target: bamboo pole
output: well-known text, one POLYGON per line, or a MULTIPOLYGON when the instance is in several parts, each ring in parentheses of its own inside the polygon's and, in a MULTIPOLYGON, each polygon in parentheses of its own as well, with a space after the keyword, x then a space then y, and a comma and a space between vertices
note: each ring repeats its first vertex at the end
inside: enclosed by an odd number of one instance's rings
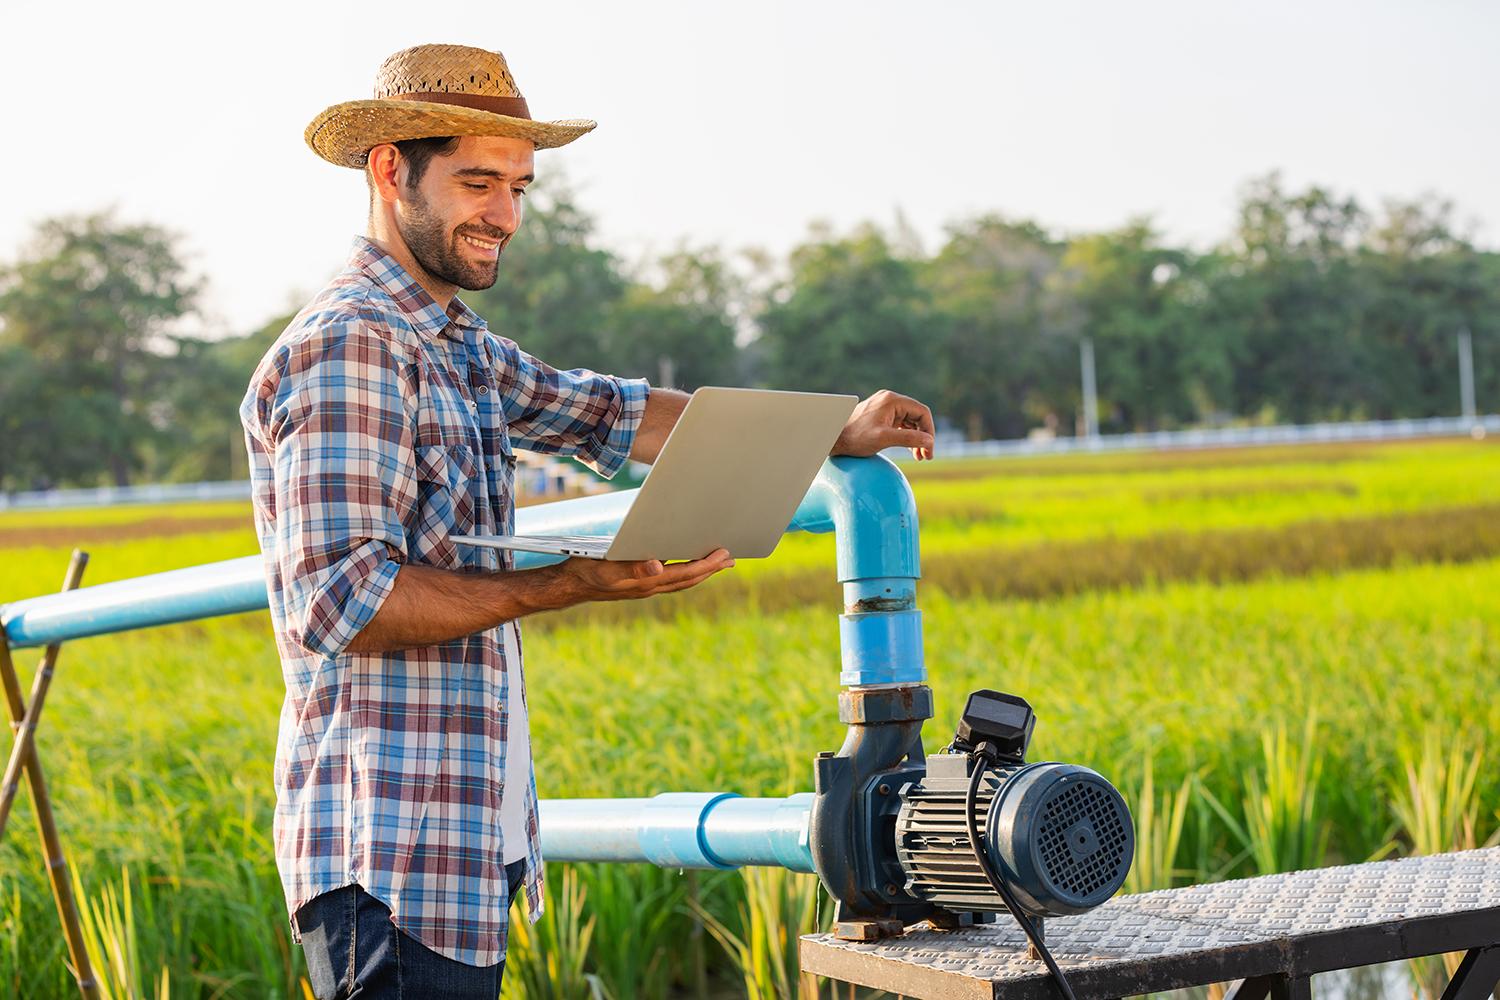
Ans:
MULTIPOLYGON (((60 649, 60 643, 47 646, 34 678, 31 695, 25 711, 24 720, 16 736, 3 778, 0 782, 0 836, 4 831, 19 787, 20 771, 31 757, 36 732, 54 674, 55 663, 60 649)), ((88 560, 87 553, 74 549, 64 584, 64 590, 76 589, 88 560)))
MULTIPOLYGON (((64 934, 70 960, 83 1000, 98 1000, 99 991, 86 948, 66 857, 56 825, 47 784, 33 742, 24 758, 44 861, 64 934)), ((29 718, 8 644, 0 628, 0 682, 3 686, 12 721, 11 726, 18 735, 29 718)), ((69 564, 63 590, 77 589, 89 557, 86 553, 75 550, 69 564)), ((38 673, 46 672, 50 678, 60 647, 55 644, 46 648, 38 673)))

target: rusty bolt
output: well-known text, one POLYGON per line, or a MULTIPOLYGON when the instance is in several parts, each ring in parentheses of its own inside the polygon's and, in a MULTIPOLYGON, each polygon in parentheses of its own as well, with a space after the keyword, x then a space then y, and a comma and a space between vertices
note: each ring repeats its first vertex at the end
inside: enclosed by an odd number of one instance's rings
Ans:
POLYGON ((889 785, 885 783, 881 783, 877 788, 878 793, 882 795, 888 795, 891 789, 889 785))
POLYGON ((887 884, 885 888, 886 895, 896 895, 898 891, 898 887, 893 884, 887 884))

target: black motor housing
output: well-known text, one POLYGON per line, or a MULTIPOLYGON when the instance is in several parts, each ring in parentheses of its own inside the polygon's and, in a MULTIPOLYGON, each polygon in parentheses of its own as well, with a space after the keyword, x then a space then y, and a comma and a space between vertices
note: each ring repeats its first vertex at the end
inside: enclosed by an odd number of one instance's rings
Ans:
MULTIPOLYGON (((1076 764, 1043 762, 995 767, 983 776, 975 804, 986 849, 1024 910, 1035 918, 1083 913, 1107 901, 1123 884, 1133 859, 1134 837, 1130 812, 1119 792, 1097 772, 1076 764)), ((967 828, 966 796, 975 761, 964 753, 929 755, 925 777, 900 789, 902 804, 895 823, 895 853, 906 876, 905 894, 954 912, 1001 912, 1007 909, 986 878, 970 844, 967 828)))

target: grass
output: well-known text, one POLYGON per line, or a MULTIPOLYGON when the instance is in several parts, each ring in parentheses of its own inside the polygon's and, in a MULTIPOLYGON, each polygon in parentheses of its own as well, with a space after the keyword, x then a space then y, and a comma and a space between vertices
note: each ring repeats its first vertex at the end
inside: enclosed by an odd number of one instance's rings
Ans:
MULTIPOLYGON (((1085 762, 1125 789, 1139 828, 1131 891, 1295 867, 1485 844, 1500 830, 1500 773, 1490 764, 1500 721, 1492 680, 1500 671, 1500 559, 1483 547, 1457 555, 1444 547, 1484 533, 1500 503, 1500 448, 1438 442, 1434 445, 1156 456, 1094 456, 1021 463, 975 461, 910 467, 924 519, 926 661, 937 701, 934 738, 952 723, 966 693, 982 685, 1025 694, 1039 711, 1034 757, 1085 762), (1244 572, 1142 570, 1216 552, 1244 572), (943 503, 972 505, 966 518, 925 514, 943 503), (967 534, 986 541, 963 559, 953 541, 967 534), (1021 589, 1026 572, 1066 583, 1021 589), (1124 563, 1123 580, 1087 568, 1124 563), (1388 554, 1361 564, 1359 544, 1388 554), (1408 545, 1413 530, 1446 542, 1408 545)), ((62 655, 38 743, 111 996, 301 997, 300 952, 290 941, 270 848, 271 764, 282 685, 265 615, 253 614, 68 644, 62 655)), ((838 745, 836 590, 829 539, 791 536, 771 562, 738 567, 713 606, 666 600, 629 616, 577 615, 528 625, 529 677, 540 790, 544 797, 719 789, 772 796, 810 788, 812 755, 838 745)), ((813 880, 781 872, 683 873, 632 866, 549 866, 549 914, 534 928, 514 921, 508 997, 816 996, 820 985, 795 974, 795 937, 831 915, 813 880)), ((74 996, 27 807, 0 844, 0 995, 74 996)), ((92 544, 91 582, 254 552, 249 530, 92 544)), ((65 547, 0 548, 0 599, 55 590, 67 558, 65 547)), ((1428 989, 1443 965, 1426 962, 1413 984, 1428 989)), ((140 521, 171 516, 166 508, 136 512, 140 521)))
MULTIPOLYGON (((1500 556, 1500 508, 1499 504, 1435 509, 1338 520, 1319 519, 1273 527, 1199 531, 1170 530, 1144 536, 1077 539, 922 555, 922 591, 935 588, 947 595, 1001 598, 1046 598, 1096 590, 1140 587, 1184 580, 1232 583, 1262 578, 1436 562, 1464 562, 1500 556)), ((667 621, 686 614, 737 617, 747 607, 766 612, 817 605, 827 597, 827 569, 741 574, 737 571, 671 601, 580 606, 537 621, 537 628, 579 622, 622 622, 648 616, 667 621)))

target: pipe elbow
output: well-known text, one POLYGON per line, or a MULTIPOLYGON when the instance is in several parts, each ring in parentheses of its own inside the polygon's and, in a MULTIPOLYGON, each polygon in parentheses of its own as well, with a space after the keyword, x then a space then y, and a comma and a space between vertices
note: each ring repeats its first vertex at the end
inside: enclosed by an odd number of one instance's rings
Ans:
POLYGON ((791 528, 818 533, 836 531, 838 576, 839 582, 880 577, 920 577, 917 509, 914 497, 905 476, 891 460, 879 455, 867 458, 837 457, 827 459, 795 515, 791 528))

